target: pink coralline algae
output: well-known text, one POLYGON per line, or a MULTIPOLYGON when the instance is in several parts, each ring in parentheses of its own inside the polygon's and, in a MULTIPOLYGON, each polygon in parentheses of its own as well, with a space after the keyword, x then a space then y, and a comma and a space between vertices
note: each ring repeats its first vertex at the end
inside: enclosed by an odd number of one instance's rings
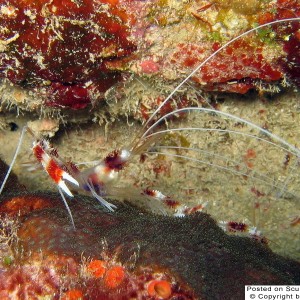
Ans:
MULTIPOLYGON (((207 214, 199 213, 183 218, 177 218, 150 214, 121 203, 114 203, 118 206, 114 213, 108 213, 93 199, 77 195, 70 203, 76 226, 76 231, 72 226, 59 196, 51 193, 43 193, 29 194, 12 188, 17 182, 10 179, 0 200, 0 255, 2 259, 0 263, 0 299, 38 299, 45 297, 68 300, 75 299, 149 299, 153 300, 224 299, 240 299, 244 296, 244 284, 299 284, 299 263, 276 255, 266 245, 251 239, 226 235, 207 214)), ((0 163, 1 178, 5 172, 5 165, 0 163)))
POLYGON ((122 67, 122 59, 132 53, 136 47, 128 39, 128 30, 130 25, 134 20, 118 1, 100 0, 73 1, 69 0, 57 1, 32 1, 28 0, 18 1, 13 0, 9 1, 0 1, 0 21, 1 25, 0 38, 0 55, 1 71, 0 76, 7 78, 12 82, 26 88, 38 88, 47 100, 46 105, 60 107, 69 107, 74 109, 85 108, 93 99, 92 94, 100 95, 121 79, 119 72, 111 66, 118 63, 118 68, 122 67))
MULTIPOLYGON (((235 92, 244 94, 251 88, 253 88, 255 80, 258 79, 268 82, 279 80, 282 78, 282 74, 281 70, 278 66, 267 63, 264 61, 262 45, 252 45, 251 41, 243 41, 235 41, 232 45, 228 46, 226 50, 218 55, 208 64, 203 67, 199 73, 199 75, 193 77, 194 81, 204 85, 206 90, 235 92)), ((187 67, 192 68, 196 67, 204 58, 211 54, 211 50, 207 49, 207 45, 202 46, 190 45, 178 45, 178 52, 175 53, 171 59, 171 63, 175 62, 183 68, 187 67), (186 55, 182 57, 182 53, 186 53, 186 55)), ((216 43, 212 45, 212 48, 217 50, 220 45, 216 43)))
POLYGON ((140 63, 141 71, 142 73, 146 74, 150 74, 158 72, 160 68, 158 63, 155 62, 151 59, 147 59, 149 60, 145 60, 140 63))
MULTIPOLYGON (((251 89, 263 90, 270 83, 280 82, 283 78, 294 81, 298 85, 299 77, 295 76, 299 69, 300 46, 299 31, 299 21, 279 24, 257 30, 257 36, 249 35, 230 44, 207 63, 192 77, 194 81, 201 84, 205 90, 210 91, 231 92, 244 94, 251 89)), ((165 65, 175 65, 178 70, 190 72, 215 51, 225 44, 219 41, 223 39, 222 29, 212 29, 216 24, 211 23, 209 12, 215 17, 211 19, 216 20, 221 24, 227 22, 230 14, 240 13, 246 22, 251 23, 253 27, 277 20, 286 19, 300 16, 300 4, 296 1, 279 1, 267 4, 262 10, 258 0, 256 9, 251 8, 248 12, 238 8, 248 7, 238 1, 229 3, 222 1, 213 1, 208 5, 198 8, 199 13, 193 13, 200 25, 208 27, 208 41, 179 43, 170 58, 165 61, 165 65)))

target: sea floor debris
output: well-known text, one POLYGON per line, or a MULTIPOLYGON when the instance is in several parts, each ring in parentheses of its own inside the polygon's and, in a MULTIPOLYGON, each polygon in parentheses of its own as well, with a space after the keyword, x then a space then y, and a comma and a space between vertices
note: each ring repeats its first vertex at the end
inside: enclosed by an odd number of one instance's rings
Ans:
MULTIPOLYGON (((240 299, 244 296, 244 284, 287 284, 291 285, 300 283, 300 266, 298 262, 284 258, 272 252, 267 246, 249 238, 226 235, 209 215, 200 213, 183 218, 153 215, 125 203, 116 203, 118 207, 114 213, 105 212, 93 199, 78 195, 70 203, 76 226, 76 231, 72 226, 60 198, 57 194, 43 192, 29 193, 17 183, 16 178, 11 177, 0 200, 1 230, 0 295, 2 299, 37 299, 41 297, 49 297, 53 299, 181 299, 240 299)), ((6 165, 1 162, 1 178, 6 170, 6 165)))

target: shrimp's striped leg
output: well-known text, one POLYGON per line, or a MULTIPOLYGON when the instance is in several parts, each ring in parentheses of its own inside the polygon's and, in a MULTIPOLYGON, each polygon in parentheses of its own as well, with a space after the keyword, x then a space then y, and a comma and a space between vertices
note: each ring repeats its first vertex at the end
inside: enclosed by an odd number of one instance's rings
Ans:
POLYGON ((66 208, 69 214, 72 224, 73 228, 76 229, 75 226, 74 220, 70 209, 65 198, 61 188, 59 187, 58 186, 58 190, 60 194, 66 208))
POLYGON ((97 193, 93 184, 91 180, 85 181, 88 188, 91 193, 100 203, 111 211, 113 212, 116 207, 114 204, 108 202, 103 198, 99 195, 97 193))
POLYGON ((221 227, 226 233, 240 235, 242 236, 245 235, 249 237, 254 240, 263 244, 268 244, 268 240, 257 227, 253 226, 249 226, 249 225, 243 222, 231 221, 220 221, 219 223, 219 227, 221 227))
POLYGON ((198 205, 193 207, 186 207, 188 206, 182 204, 178 201, 173 199, 170 197, 163 194, 160 191, 156 190, 147 189, 143 190, 142 195, 152 198, 159 201, 163 203, 165 207, 174 211, 175 211, 174 216, 177 217, 182 217, 201 211, 206 207, 207 203, 207 202, 198 205))

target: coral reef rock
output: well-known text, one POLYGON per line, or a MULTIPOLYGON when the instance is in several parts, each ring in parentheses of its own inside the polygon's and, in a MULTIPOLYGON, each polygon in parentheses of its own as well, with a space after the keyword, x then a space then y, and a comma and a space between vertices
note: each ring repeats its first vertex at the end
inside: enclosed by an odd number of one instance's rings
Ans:
MULTIPOLYGON (((299 20, 288 21, 263 27, 236 40, 214 56, 213 54, 223 45, 253 28, 273 21, 300 17, 300 6, 298 1, 252 1, 247 4, 240 1, 172 1, 86 0, 78 1, 68 0, 60 1, 54 0, 32 1, 0 0, 0 79, 1 77, 0 92, 1 102, 15 105, 20 109, 28 111, 55 110, 59 108, 78 110, 86 108, 95 109, 104 99, 111 105, 107 108, 111 114, 131 116, 141 120, 147 118, 149 112, 202 62, 212 56, 188 81, 193 87, 186 85, 175 96, 179 106, 184 102, 183 106, 203 100, 200 96, 200 91, 215 92, 246 93, 250 90, 256 90, 260 92, 276 93, 292 84, 299 85, 299 20)), ((93 113, 89 113, 89 120, 95 119, 93 113)))
MULTIPOLYGON (((39 299, 44 296, 53 299, 170 299, 242 299, 244 295, 244 284, 300 284, 300 263, 275 255, 266 245, 251 239, 226 235, 208 214, 199 213, 183 218, 154 215, 137 209, 125 203, 115 203, 118 207, 114 212, 107 213, 94 199, 78 195, 69 202, 76 226, 74 229, 58 194, 40 192, 33 194, 23 191, 12 176, 0 201, 0 258, 0 299, 39 299)), ((6 166, 1 164, 1 178, 5 175, 6 166)))
POLYGON ((133 43, 128 40, 128 26, 133 21, 131 17, 118 1, 92 1, 88 0, 80 1, 12 1, 0 1, 0 21, 1 25, 0 38, 0 48, 1 76, 26 89, 37 91, 45 100, 45 105, 57 107, 67 107, 75 109, 83 108, 99 97, 110 87, 121 79, 118 69, 111 67, 112 62, 121 68, 123 58, 134 51, 135 47, 133 43))

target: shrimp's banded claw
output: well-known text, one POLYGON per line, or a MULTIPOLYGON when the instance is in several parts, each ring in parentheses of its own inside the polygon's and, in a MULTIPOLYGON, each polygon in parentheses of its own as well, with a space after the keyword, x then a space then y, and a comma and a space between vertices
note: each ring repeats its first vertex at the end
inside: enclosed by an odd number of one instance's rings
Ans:
POLYGON ((73 218, 69 207, 63 194, 64 191, 68 196, 73 197, 73 195, 70 190, 66 185, 65 180, 69 181, 71 183, 76 186, 79 186, 79 182, 72 176, 67 172, 67 166, 60 160, 56 149, 52 148, 47 140, 43 139, 38 139, 32 130, 28 126, 24 126, 22 130, 16 150, 12 161, 5 177, 1 185, 0 194, 1 194, 5 186, 7 180, 18 155, 26 132, 33 136, 34 140, 33 144, 32 151, 37 161, 40 165, 57 185, 61 196, 64 203, 68 212, 74 228, 75 226, 73 218))
POLYGON ((57 184, 59 192, 66 208, 70 217, 73 227, 75 230, 75 225, 73 217, 71 211, 65 198, 63 192, 65 192, 69 197, 73 197, 72 193, 68 187, 65 182, 66 180, 79 188, 79 182, 66 171, 63 169, 67 169, 67 166, 60 161, 57 151, 51 147, 47 140, 42 139, 33 142, 33 146, 32 150, 35 157, 40 162, 44 169, 54 182, 57 184))
POLYGON ((59 166, 58 162, 54 161, 56 160, 50 156, 47 152, 50 148, 49 143, 44 140, 40 140, 42 141, 34 142, 33 145, 33 152, 36 158, 42 165, 45 170, 51 178, 65 193, 71 197, 73 197, 73 195, 67 186, 64 180, 66 180, 77 186, 79 186, 79 185, 78 181, 65 171, 61 168, 64 166, 59 166))
POLYGON ((68 196, 73 197, 73 195, 63 180, 60 180, 57 184, 68 196))

